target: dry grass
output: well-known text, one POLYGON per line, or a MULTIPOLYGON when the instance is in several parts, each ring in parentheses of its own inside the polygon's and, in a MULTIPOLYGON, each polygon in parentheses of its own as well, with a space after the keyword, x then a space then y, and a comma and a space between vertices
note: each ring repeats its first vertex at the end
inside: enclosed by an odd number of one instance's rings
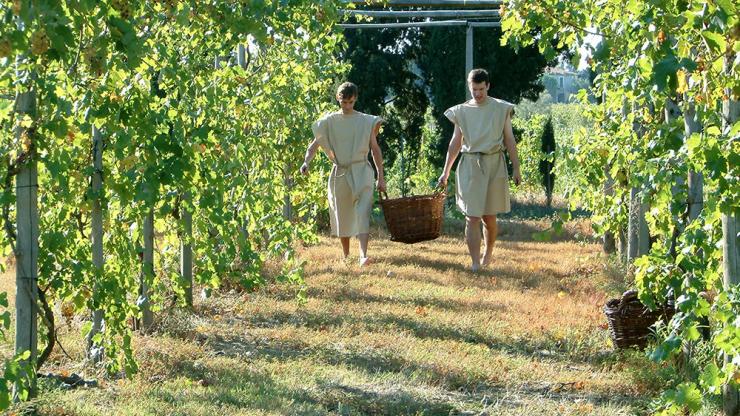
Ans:
MULTIPOLYGON (((467 272, 468 259, 458 223, 452 222, 443 238, 410 246, 389 242, 379 230, 370 248, 376 263, 366 269, 339 260, 339 241, 323 237, 318 245, 301 249, 301 257, 306 260, 307 303, 299 305, 291 288, 271 285, 256 293, 225 293, 197 303, 195 313, 177 311, 163 317, 155 336, 136 336, 135 343, 141 371, 133 380, 105 380, 103 388, 67 392, 48 386, 36 406, 49 414, 72 415, 219 414, 396 414, 619 415, 645 412, 646 401, 660 390, 660 369, 652 365, 640 354, 616 354, 611 349, 600 308, 612 290, 625 284, 606 267, 598 245, 574 237, 588 235, 586 220, 577 221, 559 241, 546 243, 533 242, 529 235, 548 226, 546 221, 502 220, 502 236, 494 252, 497 261, 479 275, 467 272)), ((79 358, 82 353, 78 336, 71 328, 63 333, 62 342, 79 358)), ((81 365, 55 353, 50 367, 68 368, 81 365)))

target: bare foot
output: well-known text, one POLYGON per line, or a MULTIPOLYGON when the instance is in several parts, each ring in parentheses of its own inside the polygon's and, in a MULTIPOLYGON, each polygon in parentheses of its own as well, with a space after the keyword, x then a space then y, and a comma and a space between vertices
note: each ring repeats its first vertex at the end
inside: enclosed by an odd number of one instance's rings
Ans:
POLYGON ((479 272, 480 268, 480 265, 473 264, 471 267, 471 271, 472 273, 476 273, 479 272))
POLYGON ((486 267, 491 264, 492 259, 492 255, 486 254, 485 254, 482 259, 481 265, 484 267, 486 267))
POLYGON ((372 261, 370 257, 361 257, 359 261, 360 267, 368 266, 368 265, 372 264, 372 261))

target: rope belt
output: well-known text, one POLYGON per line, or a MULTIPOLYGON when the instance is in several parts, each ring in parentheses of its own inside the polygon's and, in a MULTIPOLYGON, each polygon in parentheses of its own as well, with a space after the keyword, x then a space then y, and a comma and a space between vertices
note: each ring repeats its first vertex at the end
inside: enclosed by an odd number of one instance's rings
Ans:
POLYGON ((501 145, 497 145, 495 148, 487 152, 462 152, 463 156, 474 156, 477 166, 483 173, 483 169, 481 164, 481 160, 482 156, 486 156, 500 154, 503 158, 503 148, 501 145))
POLYGON ((358 160, 352 161, 347 164, 343 164, 339 163, 335 160, 334 162, 333 160, 334 165, 334 169, 337 173, 335 177, 340 177, 345 176, 347 172, 352 165, 364 163, 369 163, 367 159, 363 159, 365 160, 358 160))
POLYGON ((332 155, 331 159, 334 165, 333 170, 335 177, 333 194, 336 199, 336 179, 346 176, 348 172, 349 174, 346 180, 352 193, 352 196, 355 201, 358 199, 359 192, 360 190, 352 172, 354 171, 350 168, 354 165, 364 163, 369 163, 367 159, 363 159, 351 161, 348 163, 339 163, 336 152, 331 142, 331 138, 327 136, 327 141, 332 155))

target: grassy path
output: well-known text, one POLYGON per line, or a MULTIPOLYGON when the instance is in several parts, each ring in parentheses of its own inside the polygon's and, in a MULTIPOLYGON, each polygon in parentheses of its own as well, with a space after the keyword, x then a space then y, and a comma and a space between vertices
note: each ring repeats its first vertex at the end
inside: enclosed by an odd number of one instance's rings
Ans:
MULTIPOLYGON (((298 305, 291 288, 273 285, 255 293, 224 293, 198 302, 195 313, 176 312, 160 322, 156 335, 135 338, 141 373, 132 380, 106 380, 100 388, 66 392, 47 384, 38 405, 46 415, 131 415, 366 414, 615 415, 643 413, 648 400, 660 391, 659 370, 638 353, 612 353, 600 308, 609 293, 620 289, 621 279, 605 266, 598 244, 569 240, 546 243, 530 241, 529 232, 543 225, 529 221, 509 221, 502 225, 502 238, 495 249, 496 263, 477 276, 466 271, 468 261, 460 232, 453 233, 435 241, 408 246, 375 238, 371 247, 376 263, 365 270, 338 260, 338 241, 326 238, 300 253, 307 262, 307 304, 298 305)), ((72 329, 62 339, 71 355, 82 355, 78 332, 72 329)), ((70 371, 84 371, 58 353, 54 353, 52 365, 70 371)))

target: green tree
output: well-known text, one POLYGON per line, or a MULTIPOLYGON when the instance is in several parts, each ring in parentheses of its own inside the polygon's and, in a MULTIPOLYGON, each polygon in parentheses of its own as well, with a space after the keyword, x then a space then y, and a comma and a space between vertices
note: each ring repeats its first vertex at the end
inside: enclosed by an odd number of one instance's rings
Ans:
POLYGON ((546 121, 540 138, 541 144, 541 150, 543 158, 539 163, 539 171, 541 175, 541 182, 545 190, 547 202, 547 206, 551 208, 553 190, 555 184, 554 161, 556 146, 555 136, 551 116, 546 121))

